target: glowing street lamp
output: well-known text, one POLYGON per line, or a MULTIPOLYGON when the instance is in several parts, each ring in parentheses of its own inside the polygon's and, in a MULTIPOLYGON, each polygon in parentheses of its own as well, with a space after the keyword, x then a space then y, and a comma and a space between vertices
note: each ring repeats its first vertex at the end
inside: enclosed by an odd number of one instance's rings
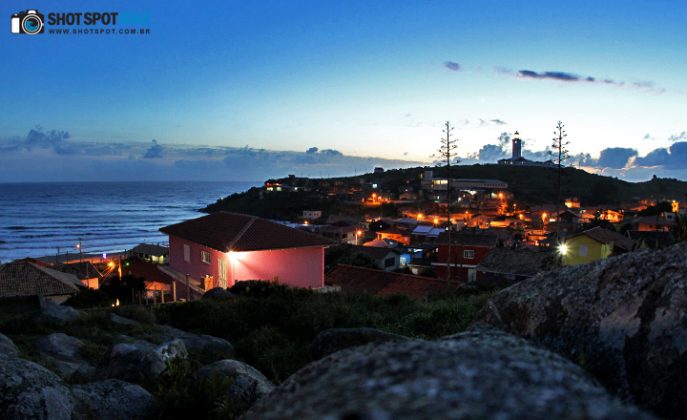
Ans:
POLYGON ((356 245, 359 245, 359 237, 363 234, 362 230, 356 230, 355 234, 356 240, 356 245))
POLYGON ((559 244, 558 248, 558 252, 561 256, 565 256, 566 255, 568 251, 568 247, 566 243, 564 242, 563 242, 559 244))

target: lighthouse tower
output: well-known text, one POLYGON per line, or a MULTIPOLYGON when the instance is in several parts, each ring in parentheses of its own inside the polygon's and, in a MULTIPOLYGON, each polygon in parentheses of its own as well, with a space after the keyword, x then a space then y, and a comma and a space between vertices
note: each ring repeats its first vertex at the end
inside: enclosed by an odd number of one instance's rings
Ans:
POLYGON ((517 131, 516 131, 512 140, 512 160, 514 161, 522 157, 522 141, 520 138, 519 132, 517 131))

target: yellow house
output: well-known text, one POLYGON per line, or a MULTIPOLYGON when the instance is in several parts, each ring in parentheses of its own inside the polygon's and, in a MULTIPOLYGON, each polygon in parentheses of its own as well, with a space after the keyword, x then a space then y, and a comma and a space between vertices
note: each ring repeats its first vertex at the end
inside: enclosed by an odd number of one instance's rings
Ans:
POLYGON ((612 231, 599 227, 594 228, 572 235, 565 240, 565 251, 562 256, 562 261, 564 265, 577 265, 584 264, 607 258, 610 256, 625 252, 630 251, 634 248, 635 242, 629 238, 612 231))

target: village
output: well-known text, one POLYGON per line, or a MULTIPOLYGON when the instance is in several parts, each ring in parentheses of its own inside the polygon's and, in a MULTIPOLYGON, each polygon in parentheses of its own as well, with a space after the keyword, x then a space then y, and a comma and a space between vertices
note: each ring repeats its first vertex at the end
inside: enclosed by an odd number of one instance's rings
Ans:
MULTIPOLYGON (((203 217, 160 228, 169 239, 167 244, 141 244, 120 254, 84 255, 80 243, 71 255, 19 260, 0 266, 0 297, 14 299, 50 299, 60 304, 84 289, 107 290, 113 303, 164 303, 200 299, 208 291, 228 288, 245 280, 261 280, 327 292, 341 290, 384 296, 398 294, 419 298, 450 288, 500 288, 557 267, 583 264, 642 249, 661 249, 675 243, 679 219, 684 218, 687 205, 683 197, 648 198, 616 205, 587 205, 575 197, 566 197, 563 203, 530 205, 516 197, 505 180, 438 177, 433 168, 424 168, 416 178, 394 178, 396 182, 384 183, 384 168, 377 168, 368 176, 316 180, 292 176, 267 180, 257 192, 258 202, 265 200, 299 203, 304 193, 308 204, 323 203, 323 207, 291 208, 284 218, 272 219, 219 210, 203 217)), ((512 158, 499 161, 499 165, 551 167, 551 162, 532 162, 520 156, 520 140, 515 133, 512 158)))

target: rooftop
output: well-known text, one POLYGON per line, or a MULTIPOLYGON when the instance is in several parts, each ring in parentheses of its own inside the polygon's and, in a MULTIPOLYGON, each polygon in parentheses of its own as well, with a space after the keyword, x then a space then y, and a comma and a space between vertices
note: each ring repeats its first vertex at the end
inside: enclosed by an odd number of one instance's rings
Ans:
POLYGON ((217 212, 198 218, 160 228, 161 232, 197 243, 223 252, 236 251, 250 251, 321 246, 330 246, 332 242, 317 235, 297 229, 290 228, 281 224, 257 217, 243 214, 224 212, 217 212))
POLYGON ((51 296, 75 294, 79 292, 77 285, 80 285, 78 278, 72 274, 64 273, 41 265, 33 262, 25 261, 17 261, 0 266, 0 297, 41 296, 51 296))
POLYGON ((345 291, 361 292, 381 296, 386 296, 396 294, 405 295, 414 298, 421 298, 431 293, 447 290, 447 286, 445 281, 434 278, 388 272, 367 268, 340 264, 325 275, 325 284, 340 287, 345 291))

